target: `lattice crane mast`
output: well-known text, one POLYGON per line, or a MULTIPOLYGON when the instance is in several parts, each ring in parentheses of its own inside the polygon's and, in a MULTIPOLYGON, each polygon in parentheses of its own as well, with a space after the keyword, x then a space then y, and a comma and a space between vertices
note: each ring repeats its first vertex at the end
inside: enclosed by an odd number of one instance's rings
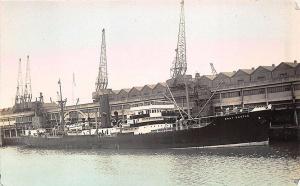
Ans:
MULTIPOLYGON (((109 95, 111 90, 107 89, 108 83, 107 67, 106 46, 105 35, 105 31, 106 30, 102 29, 102 39, 101 48, 100 61, 98 74, 96 82, 96 91, 93 95, 94 100, 99 102, 99 110, 101 121, 101 127, 110 127, 111 125, 110 119, 111 115, 109 101, 109 95)), ((98 122, 96 122, 96 134, 98 131, 98 122)))
POLYGON ((179 79, 183 78, 184 84, 185 85, 186 97, 187 105, 188 117, 191 118, 190 113, 189 99, 188 88, 185 76, 187 69, 186 50, 186 45, 185 26, 184 6, 184 0, 182 0, 180 4, 181 5, 179 27, 177 42, 177 46, 175 50, 175 58, 173 62, 172 66, 170 70, 171 74, 171 78, 174 79, 173 83, 176 87, 176 83, 177 79, 179 79))
POLYGON ((72 104, 75 104, 75 93, 76 83, 75 78, 75 74, 73 71, 72 78, 72 104))
POLYGON ((24 94, 24 101, 28 103, 29 102, 31 102, 32 98, 32 92, 31 81, 30 70, 30 66, 29 55, 27 56, 26 69, 25 84, 24 89, 25 87, 24 94))
POLYGON ((23 88, 22 73, 22 65, 21 58, 19 59, 18 68, 18 72, 17 87, 15 99, 15 104, 21 104, 23 101, 23 88))
POLYGON ((211 71, 212 71, 212 75, 216 76, 217 75, 217 71, 216 71, 214 66, 213 63, 210 63, 211 71))
POLYGON ((108 83, 107 66, 106 48, 105 35, 105 29, 102 29, 102 41, 101 48, 100 61, 98 75, 96 81, 96 92, 107 89, 108 83))
POLYGON ((170 70, 171 72, 171 77, 174 78, 176 78, 185 75, 187 69, 186 54, 186 46, 185 27, 184 6, 184 0, 182 0, 181 3, 181 9, 179 26, 178 39, 177 43, 177 47, 175 50, 176 54, 175 59, 173 62, 173 64, 170 70))

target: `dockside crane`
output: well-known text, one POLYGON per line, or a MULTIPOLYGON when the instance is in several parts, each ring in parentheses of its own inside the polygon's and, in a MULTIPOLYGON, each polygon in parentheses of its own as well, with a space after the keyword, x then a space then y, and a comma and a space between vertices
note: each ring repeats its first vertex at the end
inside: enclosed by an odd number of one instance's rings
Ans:
MULTIPOLYGON (((100 61, 99 65, 98 74, 96 81, 96 90, 94 96, 93 94, 93 99, 98 102, 99 102, 99 111, 101 119, 101 126, 104 127, 110 127, 111 125, 110 116, 111 118, 110 110, 109 99, 109 95, 111 91, 111 89, 107 89, 108 83, 107 67, 106 46, 105 33, 105 29, 102 29, 102 39, 101 46, 100 61)), ((98 125, 96 121, 96 131, 98 134, 98 125)))
POLYGON ((210 63, 211 71, 212 71, 212 75, 216 76, 217 74, 217 72, 213 64, 214 63, 210 63))
POLYGON ((101 47, 100 60, 98 74, 96 81, 96 92, 107 89, 108 84, 107 67, 106 47, 105 36, 105 29, 102 29, 102 40, 101 47))
POLYGON ((24 96, 24 102, 27 103, 31 102, 32 98, 32 92, 31 81, 30 68, 30 64, 29 55, 27 55, 26 69, 25 84, 24 89, 25 87, 24 92, 23 98, 24 96))
POLYGON ((18 71, 17 86, 16 94, 15 99, 15 105, 20 104, 24 103, 23 102, 23 87, 22 72, 22 64, 21 59, 20 57, 18 64, 18 71))
POLYGON ((175 59, 173 63, 173 65, 170 71, 171 71, 171 74, 172 78, 177 78, 181 76, 184 76, 187 70, 186 50, 186 45, 185 26, 184 5, 184 0, 182 0, 180 4, 181 4, 181 9, 180 18, 178 35, 177 46, 175 50, 175 59))
POLYGON ((76 85, 75 78, 75 74, 73 71, 72 78, 72 104, 75 104, 75 91, 76 85))
MULTIPOLYGON (((187 106, 187 114, 189 118, 191 118, 190 111, 189 98, 187 81, 185 76, 186 74, 187 69, 186 50, 186 42, 185 25, 184 6, 184 0, 182 0, 180 4, 181 6, 180 16, 179 27, 177 42, 177 46, 175 50, 175 58, 173 62, 172 66, 170 70, 171 74, 171 78, 173 79, 174 86, 176 86, 176 82, 181 78, 184 82, 186 98, 187 106)), ((169 88, 169 90, 172 96, 172 94, 170 90, 169 88)))

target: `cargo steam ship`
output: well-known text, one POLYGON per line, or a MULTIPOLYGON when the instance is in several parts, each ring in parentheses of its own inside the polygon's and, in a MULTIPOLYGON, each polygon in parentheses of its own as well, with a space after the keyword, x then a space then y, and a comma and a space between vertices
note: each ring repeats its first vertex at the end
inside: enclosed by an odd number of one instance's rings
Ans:
POLYGON ((271 109, 262 107, 251 110, 245 109, 239 109, 216 116, 206 117, 191 119, 186 119, 178 117, 175 111, 175 105, 161 102, 151 105, 135 107, 130 108, 132 114, 128 115, 126 120, 111 128, 104 128, 84 130, 81 124, 69 127, 65 134, 60 136, 51 136, 45 131, 39 131, 37 134, 31 131, 28 136, 22 136, 25 146, 37 148, 53 148, 57 149, 70 148, 98 148, 121 149, 156 148, 190 148, 213 147, 238 146, 249 145, 264 145, 268 144, 268 131, 271 120, 271 109))

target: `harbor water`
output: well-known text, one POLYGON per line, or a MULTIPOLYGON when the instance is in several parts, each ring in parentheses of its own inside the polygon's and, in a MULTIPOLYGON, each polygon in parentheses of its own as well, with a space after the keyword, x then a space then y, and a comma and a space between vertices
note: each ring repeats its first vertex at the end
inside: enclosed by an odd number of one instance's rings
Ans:
POLYGON ((8 186, 55 186, 66 185, 79 186, 120 185, 124 186, 129 185, 173 185, 273 185, 297 185, 300 175, 300 144, 278 144, 269 146, 210 149, 178 149, 156 150, 102 150, 98 149, 90 150, 58 150, 30 149, 22 147, 6 147, 0 148, 0 165, 1 181, 3 185, 8 186))

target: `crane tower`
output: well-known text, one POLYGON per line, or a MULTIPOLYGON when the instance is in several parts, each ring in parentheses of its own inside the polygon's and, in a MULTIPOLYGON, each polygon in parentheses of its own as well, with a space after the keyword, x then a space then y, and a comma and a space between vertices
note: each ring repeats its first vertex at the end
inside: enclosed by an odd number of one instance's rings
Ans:
MULTIPOLYGON (((105 35, 105 31, 106 30, 102 29, 102 38, 101 47, 100 62, 98 71, 98 75, 96 81, 96 90, 93 94, 93 97, 94 101, 99 102, 99 111, 101 119, 101 127, 110 127, 111 125, 110 119, 111 115, 110 113, 109 96, 111 89, 107 89, 108 83, 107 67, 106 46, 105 35)), ((96 128, 98 128, 98 124, 96 124, 96 128)))
POLYGON ((101 47, 100 62, 99 67, 98 74, 96 82, 96 92, 107 89, 108 82, 107 69, 107 65, 106 50, 105 33, 105 29, 102 29, 102 40, 101 47))
POLYGON ((171 69, 171 77, 173 78, 177 78, 181 76, 185 75, 187 69, 186 52, 186 46, 185 27, 184 6, 184 0, 182 0, 181 3, 181 9, 179 27, 178 38, 177 43, 177 47, 175 50, 175 59, 173 63, 173 65, 171 69))
POLYGON ((212 75, 216 76, 217 74, 217 72, 213 64, 214 63, 210 63, 211 71, 212 71, 212 75))
POLYGON ((31 80, 30 71, 30 66, 29 55, 27 56, 26 69, 25 84, 24 89, 25 87, 24 94, 24 102, 27 103, 31 102, 32 98, 31 80))
POLYGON ((18 74, 17 85, 17 89, 15 99, 15 105, 23 103, 23 88, 22 73, 22 65, 21 58, 19 59, 18 68, 18 74))

